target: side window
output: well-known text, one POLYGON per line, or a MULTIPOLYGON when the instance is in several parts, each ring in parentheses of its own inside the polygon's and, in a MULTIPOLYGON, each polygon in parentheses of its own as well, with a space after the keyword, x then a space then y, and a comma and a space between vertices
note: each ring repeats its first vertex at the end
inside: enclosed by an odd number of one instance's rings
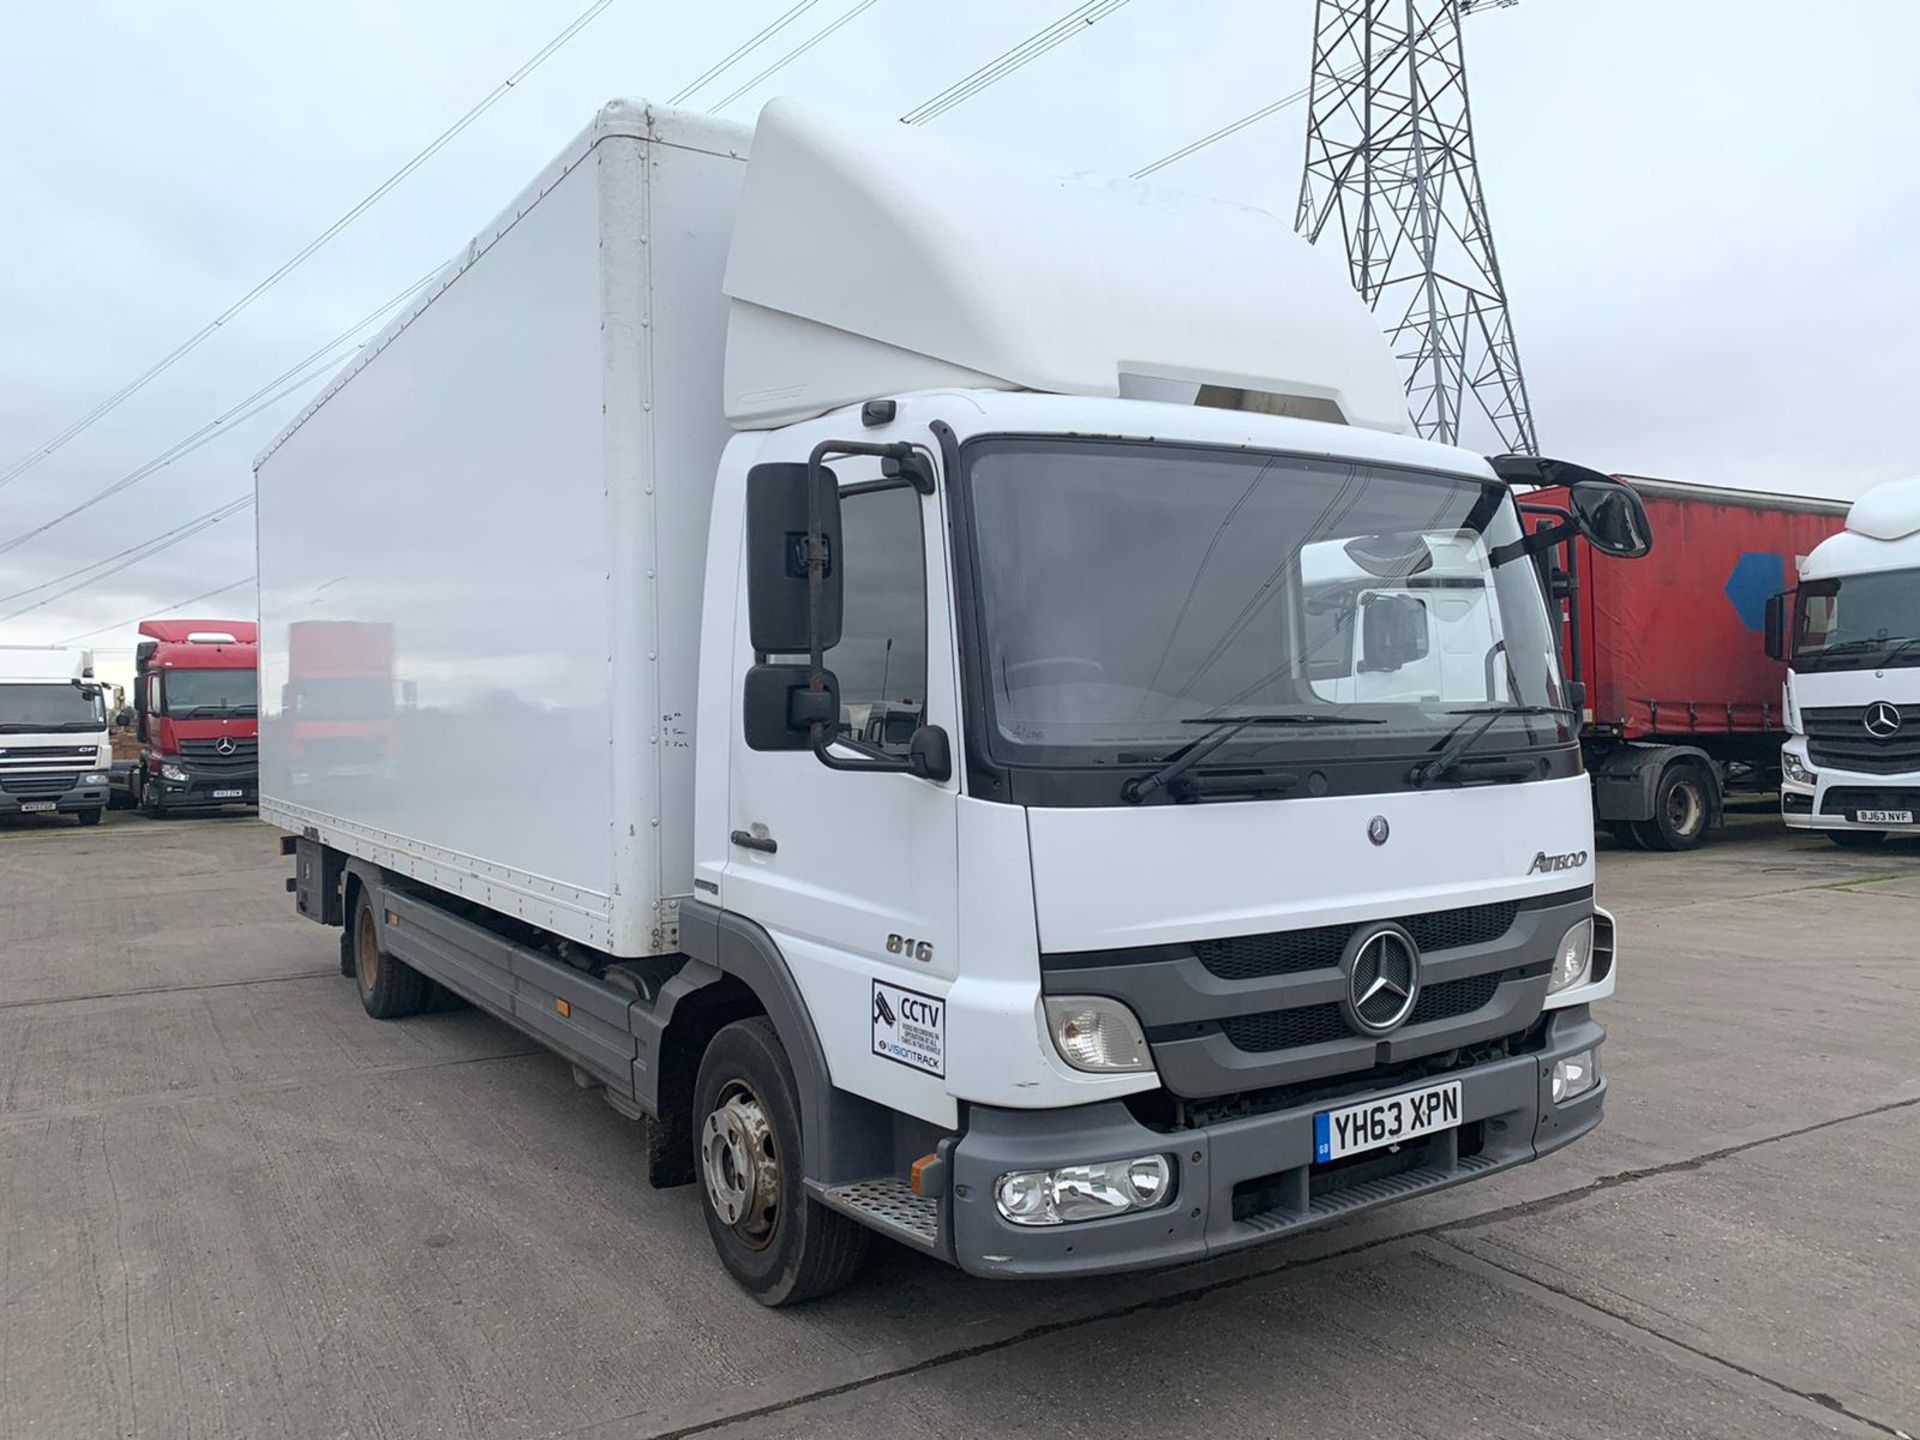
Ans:
POLYGON ((843 626, 841 642, 826 653, 826 664, 837 676, 841 702, 840 734, 892 753, 905 755, 912 732, 923 722, 927 682, 927 600, 920 496, 907 484, 843 487, 842 502, 843 626))

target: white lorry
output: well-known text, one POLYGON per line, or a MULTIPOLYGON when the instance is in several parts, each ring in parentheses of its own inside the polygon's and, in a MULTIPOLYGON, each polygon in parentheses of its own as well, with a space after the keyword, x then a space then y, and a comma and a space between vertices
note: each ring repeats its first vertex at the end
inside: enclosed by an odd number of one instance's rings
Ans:
POLYGON ((98 824, 109 802, 112 756, 102 687, 94 680, 92 654, 85 650, 28 646, 0 646, 0 817, 36 814, 73 814, 82 825, 98 824))
POLYGON ((1604 1097, 1592 1005, 1615 986, 1613 921, 1594 905, 1590 792, 1531 556, 1568 531, 1524 539, 1506 478, 1573 482, 1572 524, 1618 554, 1644 551, 1643 510, 1624 487, 1570 465, 1485 458, 1412 438, 1393 356, 1341 272, 1266 212, 1122 181, 1070 176, 776 100, 749 129, 646 104, 613 103, 258 460, 263 815, 286 831, 298 911, 343 929, 341 962, 375 1017, 412 1014, 438 984, 541 1040, 644 1129, 654 1183, 697 1182, 712 1239, 732 1276, 765 1304, 796 1302, 845 1282, 874 1230, 984 1276, 1088 1274, 1201 1258, 1530 1161, 1593 1127, 1604 1097), (299 625, 315 618, 388 627, 394 682, 410 693, 379 776, 289 758, 299 625), (1426 595, 1468 596, 1479 653, 1394 686, 1426 595), (1304 572, 1393 591, 1342 616, 1309 614, 1304 572), (1335 635, 1367 684, 1317 676, 1309 635, 1335 635))
POLYGON ((1844 531, 1823 541, 1800 562, 1798 587, 1770 601, 1766 619, 1767 653, 1788 663, 1784 705, 1790 737, 1782 747, 1781 815, 1789 827, 1819 830, 1840 846, 1870 846, 1896 834, 1920 834, 1920 596, 1920 476, 1879 484, 1850 507, 1844 531))

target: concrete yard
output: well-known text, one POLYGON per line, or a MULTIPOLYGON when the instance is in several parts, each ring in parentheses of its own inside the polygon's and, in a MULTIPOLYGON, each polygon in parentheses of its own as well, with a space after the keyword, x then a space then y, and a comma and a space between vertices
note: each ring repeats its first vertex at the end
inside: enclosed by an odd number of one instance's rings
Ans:
POLYGON ((54 821, 0 825, 0 1440, 137 1437, 901 1436, 1893 1436, 1920 1432, 1920 846, 1846 852, 1747 816, 1724 841, 1690 857, 1604 851, 1599 894, 1623 922, 1621 991, 1605 1009, 1612 1094, 1602 1130, 1546 1162, 1225 1260, 1158 1274, 1067 1284, 993 1285, 889 1247, 851 1291, 797 1311, 765 1312, 734 1289, 712 1257, 693 1191, 646 1188, 635 1129, 518 1034, 469 1009, 377 1024, 337 972, 336 934, 294 918, 274 833, 248 817, 152 822, 115 813, 97 830, 54 821))

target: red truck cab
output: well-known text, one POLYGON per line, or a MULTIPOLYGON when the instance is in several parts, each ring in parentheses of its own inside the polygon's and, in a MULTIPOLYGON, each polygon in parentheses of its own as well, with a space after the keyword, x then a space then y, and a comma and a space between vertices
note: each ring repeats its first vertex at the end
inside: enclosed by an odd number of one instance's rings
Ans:
POLYGON ((298 787, 324 781, 379 779, 396 756, 398 743, 394 670, 395 650, 392 626, 378 622, 338 621, 295 621, 287 630, 287 683, 282 695, 283 717, 288 726, 284 760, 290 767, 289 783, 298 787))
POLYGON ((256 804, 258 795, 258 732, 257 625, 250 621, 196 619, 143 621, 135 656, 134 706, 141 749, 132 786, 144 813, 153 818, 177 810, 256 804))

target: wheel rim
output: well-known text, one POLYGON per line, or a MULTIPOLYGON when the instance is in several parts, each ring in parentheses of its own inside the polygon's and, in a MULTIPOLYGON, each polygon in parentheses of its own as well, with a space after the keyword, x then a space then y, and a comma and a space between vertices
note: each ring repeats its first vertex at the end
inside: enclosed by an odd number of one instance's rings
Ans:
POLYGON ((702 1127, 699 1149, 706 1194, 716 1216, 745 1243, 758 1250, 770 1242, 779 1218, 780 1184, 778 1154, 771 1125, 762 1106, 748 1086, 736 1080, 725 1085, 702 1127))
POLYGON ((378 935, 372 908, 362 907, 357 928, 355 951, 356 975, 362 988, 370 992, 377 982, 379 966, 378 935))
POLYGON ((1697 832, 1704 814, 1704 800, 1697 787, 1691 782, 1683 781, 1674 785, 1669 793, 1667 803, 1667 817, 1671 831, 1680 836, 1689 837, 1697 832))

